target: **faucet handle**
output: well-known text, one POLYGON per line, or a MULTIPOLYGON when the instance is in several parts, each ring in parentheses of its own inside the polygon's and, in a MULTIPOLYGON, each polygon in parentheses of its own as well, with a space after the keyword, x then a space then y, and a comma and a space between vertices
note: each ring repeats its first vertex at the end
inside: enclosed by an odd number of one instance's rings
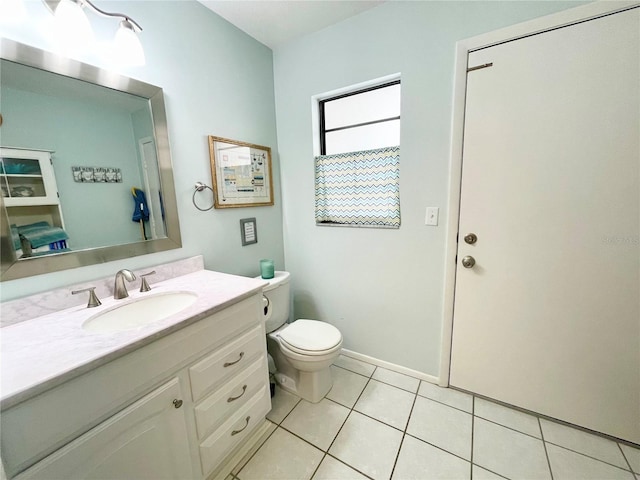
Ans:
POLYGON ((71 292, 72 294, 73 295, 85 292, 89 292, 89 298, 87 306, 87 308, 91 308, 96 307, 101 305, 101 301, 98 298, 95 293, 95 288, 97 287, 88 287, 88 288, 77 290, 71 292))
POLYGON ((140 292, 147 292, 151 290, 151 288, 148 283, 146 278, 145 277, 156 273, 155 270, 150 272, 143 274, 138 275, 140 276, 142 280, 140 290, 140 292))

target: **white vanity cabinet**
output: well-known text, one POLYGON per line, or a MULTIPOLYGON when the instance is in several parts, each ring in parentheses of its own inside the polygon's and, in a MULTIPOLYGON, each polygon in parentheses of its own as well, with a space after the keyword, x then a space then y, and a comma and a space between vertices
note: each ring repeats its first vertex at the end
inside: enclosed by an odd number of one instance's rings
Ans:
POLYGON ((51 455, 17 478, 24 479, 83 479, 88 478, 111 479, 183 479, 194 478, 189 453, 189 439, 186 424, 185 410, 180 403, 181 392, 178 379, 174 378, 114 416, 51 455))
POLYGON ((2 457, 6 474, 11 479, 76 479, 99 478, 137 479, 204 479, 220 472, 220 466, 264 421, 271 406, 264 325, 262 319, 262 295, 258 292, 155 341, 2 411, 2 457))

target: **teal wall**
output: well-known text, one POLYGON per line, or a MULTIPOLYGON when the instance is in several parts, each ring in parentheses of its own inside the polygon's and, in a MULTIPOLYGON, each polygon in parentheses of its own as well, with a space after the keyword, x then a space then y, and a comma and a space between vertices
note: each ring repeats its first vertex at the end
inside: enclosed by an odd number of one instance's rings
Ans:
POLYGON ((444 267, 453 91, 455 44, 459 40, 579 5, 575 2, 545 1, 392 1, 275 50, 274 61, 277 121, 284 203, 285 252, 288 270, 292 273, 292 287, 296 317, 316 318, 336 324, 343 333, 345 348, 435 376, 439 373, 443 317, 444 267), (312 96, 399 72, 402 78, 400 184, 402 225, 399 230, 317 227, 314 222, 314 177, 312 121, 312 96), (440 207, 440 224, 436 227, 424 226, 426 206, 440 207))
MULTIPOLYGON (((195 1, 117 1, 109 2, 97 0, 97 6, 108 11, 124 12, 140 23, 144 30, 140 36, 146 55, 146 67, 114 68, 93 52, 79 59, 161 87, 164 91, 183 245, 180 249, 0 283, 0 300, 7 300, 75 283, 112 275, 121 268, 141 268, 199 254, 204 255, 206 269, 251 276, 259 274, 259 258, 273 258, 278 269, 284 268, 282 218, 274 101, 272 55, 270 50, 195 1), (200 181, 211 184, 207 135, 215 135, 272 147, 275 188, 275 206, 216 210, 201 212, 194 207, 191 200, 195 182, 200 181), (256 216, 259 242, 253 245, 241 247, 239 219, 256 216)), ((23 25, 0 25, 1 36, 47 50, 52 48, 44 33, 51 16, 41 1, 26 2, 29 20, 23 25)), ((91 15, 91 22, 98 38, 105 41, 112 37, 118 24, 114 20, 91 15)), ((211 202, 211 197, 202 194, 197 197, 201 203, 211 202)), ((85 195, 95 192, 91 185, 85 195)), ((82 195, 76 202, 82 205, 82 195)))
POLYGON ((31 149, 53 150, 52 158, 70 249, 80 249, 134 242, 141 239, 139 224, 132 222, 133 205, 131 186, 141 186, 140 170, 136 161, 138 157, 131 115, 123 110, 105 107, 98 108, 84 101, 42 95, 26 91, 2 87, 2 113, 6 121, 2 127, 2 145, 31 149), (110 167, 121 168, 123 183, 80 183, 73 181, 71 166, 110 167), (102 228, 106 221, 109 229, 102 228))

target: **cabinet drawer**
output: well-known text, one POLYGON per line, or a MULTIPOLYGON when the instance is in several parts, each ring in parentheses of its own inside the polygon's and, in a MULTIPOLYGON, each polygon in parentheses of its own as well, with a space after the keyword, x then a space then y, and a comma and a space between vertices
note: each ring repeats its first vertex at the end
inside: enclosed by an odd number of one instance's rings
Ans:
POLYGON ((203 439, 224 421, 240 408, 257 392, 268 383, 268 370, 266 357, 262 356, 239 374, 196 406, 195 411, 196 424, 199 439, 203 439))
POLYGON ((209 391, 214 387, 220 384, 232 375, 236 374, 245 368, 254 360, 264 354, 266 340, 262 324, 227 345, 217 350, 190 368, 189 373, 193 400, 197 402, 209 391))
POLYGON ((200 445, 200 452, 202 472, 205 477, 212 472, 227 455, 241 442, 247 438, 251 433, 264 419, 270 408, 270 392, 266 385, 257 393, 234 415, 200 445))

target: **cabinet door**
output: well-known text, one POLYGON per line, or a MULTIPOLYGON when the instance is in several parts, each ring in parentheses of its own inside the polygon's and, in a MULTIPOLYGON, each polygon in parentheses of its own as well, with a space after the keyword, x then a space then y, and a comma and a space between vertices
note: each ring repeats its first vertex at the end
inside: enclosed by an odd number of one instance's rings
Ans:
POLYGON ((192 470, 185 416, 185 407, 181 406, 181 392, 178 378, 174 378, 165 384, 40 462, 20 475, 15 479, 69 479, 175 479, 194 478, 192 470))
POLYGON ((7 206, 54 205, 59 204, 57 186, 49 152, 2 148, 0 152, 0 174, 2 193, 7 206))

